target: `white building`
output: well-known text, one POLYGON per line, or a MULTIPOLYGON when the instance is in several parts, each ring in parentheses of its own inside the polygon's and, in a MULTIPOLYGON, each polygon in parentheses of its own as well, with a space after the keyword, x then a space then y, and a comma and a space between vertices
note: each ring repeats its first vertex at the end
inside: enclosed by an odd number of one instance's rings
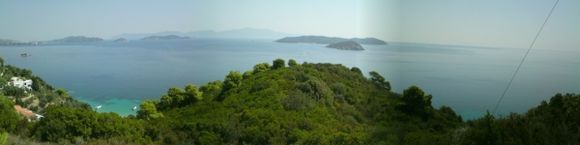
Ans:
POLYGON ((30 90, 32 86, 32 80, 24 80, 18 77, 12 77, 10 82, 8 82, 8 85, 10 85, 20 88, 28 89, 30 90))

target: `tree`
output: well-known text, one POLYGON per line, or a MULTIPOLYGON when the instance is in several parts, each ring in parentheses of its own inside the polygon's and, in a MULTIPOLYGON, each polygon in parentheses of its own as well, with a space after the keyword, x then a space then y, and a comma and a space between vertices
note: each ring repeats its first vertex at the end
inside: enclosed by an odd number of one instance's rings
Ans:
POLYGON ((204 100, 206 100, 210 101, 214 99, 221 91, 223 86, 223 84, 221 81, 217 80, 217 81, 208 82, 208 83, 200 87, 200 89, 202 93, 204 100))
POLYGON ((270 69, 270 67, 268 63, 258 63, 260 64, 256 64, 253 68, 253 73, 257 73, 264 72, 270 69))
POLYGON ((272 69, 284 68, 285 67, 285 63, 283 59, 277 59, 273 61, 273 64, 272 69))
POLYGON ((228 75, 226 77, 224 81, 224 91, 227 91, 234 88, 239 86, 241 84, 243 77, 238 71, 230 71, 228 75))
POLYGON ((179 88, 173 87, 174 88, 170 88, 167 92, 167 95, 172 98, 172 101, 174 103, 170 105, 179 105, 186 101, 186 97, 184 96, 184 92, 183 90, 179 88))
POLYGON ((192 84, 187 84, 185 88, 185 94, 187 99, 190 104, 198 102, 202 100, 203 99, 202 92, 200 92, 196 86, 192 84))
POLYGON ((358 74, 362 75, 362 70, 361 72, 360 68, 356 67, 352 67, 351 70, 352 71, 358 74))
POLYGON ((296 60, 292 59, 289 59, 288 64, 289 67, 293 67, 298 66, 298 62, 297 64, 296 60))
POLYGON ((158 111, 155 105, 155 103, 156 102, 147 100, 148 101, 144 101, 140 106, 140 110, 137 113, 137 117, 143 119, 147 120, 160 118, 163 117, 163 114, 159 112, 158 111))
POLYGON ((401 109, 402 109, 402 111, 410 115, 415 115, 419 116, 423 119, 427 119, 431 113, 432 109, 431 102, 432 96, 427 94, 417 86, 410 86, 408 89, 404 90, 402 100, 404 104, 401 109))
POLYGON ((297 85, 297 89, 298 89, 304 93, 310 95, 314 100, 322 102, 329 104, 332 103, 333 99, 333 95, 332 91, 327 85, 325 82, 317 78, 313 78, 303 83, 301 83, 297 85))
POLYGON ((10 85, 6 85, 2 90, 4 91, 4 95, 11 96, 13 96, 17 98, 22 97, 24 97, 26 94, 24 89, 20 88, 10 85))
POLYGON ((247 79, 251 77, 253 73, 253 71, 247 71, 243 73, 243 79, 247 79))
POLYGON ((3 58, 0 57, 0 73, 2 73, 3 74, 5 69, 4 66, 5 64, 3 63, 5 63, 3 58))
POLYGON ((4 59, 0 57, 0 73, 4 73, 4 59))
POLYGON ((174 101, 173 97, 172 97, 168 95, 163 95, 160 99, 159 104, 158 102, 157 106, 160 110, 164 110, 163 109, 171 107, 172 104, 174 104, 174 101))
POLYGON ((94 127, 98 124, 97 119, 97 113, 91 110, 74 108, 62 106, 51 106, 46 109, 44 114, 44 118, 39 121, 34 128, 34 136, 39 138, 43 141, 47 141, 56 142, 64 140, 71 141, 75 140, 77 138, 87 139, 92 136, 94 127))
POLYGON ((19 115, 15 112, 14 105, 11 100, 4 96, 0 95, 0 133, 2 132, 9 131, 13 131, 16 127, 17 124, 20 119, 19 115))
POLYGON ((451 107, 443 105, 439 108, 439 112, 447 118, 453 121, 459 122, 463 121, 462 120, 461 116, 457 115, 453 109, 451 107))
POLYGON ((368 73, 371 75, 371 81, 376 85, 381 88, 387 89, 389 91, 391 90, 391 86, 389 82, 385 80, 385 78, 379 74, 379 73, 375 71, 372 71, 368 73))
POLYGON ((66 92, 64 89, 58 89, 55 91, 59 96, 64 97, 68 96, 67 90, 66 92))

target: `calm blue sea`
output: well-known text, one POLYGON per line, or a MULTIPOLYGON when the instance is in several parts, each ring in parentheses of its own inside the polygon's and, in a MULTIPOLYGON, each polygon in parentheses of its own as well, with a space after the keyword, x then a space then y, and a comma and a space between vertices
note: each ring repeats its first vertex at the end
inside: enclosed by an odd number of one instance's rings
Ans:
MULTIPOLYGON (((171 87, 182 87, 189 83, 200 85, 213 80, 222 80, 230 70, 245 71, 251 69, 253 65, 262 62, 270 62, 275 58, 294 59, 300 62, 318 62, 339 63, 349 67, 357 66, 366 72, 376 70, 388 79, 396 91, 400 92, 410 85, 417 85, 434 96, 433 101, 435 106, 447 105, 452 107, 465 118, 469 119, 481 116, 487 110, 492 110, 495 104, 524 53, 526 49, 506 48, 492 48, 401 43, 391 43, 385 46, 365 45, 366 51, 344 51, 331 49, 315 44, 290 44, 276 43, 268 40, 200 39, 190 40, 145 41, 130 41, 126 43, 109 43, 89 45, 69 45, 0 47, 0 56, 4 58, 7 64, 29 69, 57 88, 63 88, 70 91, 73 96, 94 106, 102 104, 101 112, 116 112, 123 115, 134 114, 131 108, 145 99, 156 99, 171 87), (31 54, 28 58, 19 56, 23 52, 31 54)), ((580 51, 555 48, 534 48, 499 108, 501 113, 522 112, 559 92, 580 93, 580 51)))

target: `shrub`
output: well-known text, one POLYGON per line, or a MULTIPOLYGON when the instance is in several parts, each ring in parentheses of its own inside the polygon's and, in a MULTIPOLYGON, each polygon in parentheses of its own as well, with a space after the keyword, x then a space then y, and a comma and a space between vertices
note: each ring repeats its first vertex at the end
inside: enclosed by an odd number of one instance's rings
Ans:
POLYGON ((283 68, 285 67, 285 63, 283 59, 277 59, 273 61, 273 64, 272 69, 276 69, 283 68))

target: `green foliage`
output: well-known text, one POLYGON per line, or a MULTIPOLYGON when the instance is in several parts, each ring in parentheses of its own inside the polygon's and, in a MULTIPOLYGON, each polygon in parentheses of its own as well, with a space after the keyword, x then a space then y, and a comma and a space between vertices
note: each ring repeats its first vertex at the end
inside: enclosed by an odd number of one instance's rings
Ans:
POLYGON ((66 91, 62 89, 58 89, 55 91, 57 95, 58 94, 60 96, 69 96, 67 91, 66 91))
POLYGON ((432 115, 432 109, 431 102, 432 96, 427 94, 420 89, 420 88, 416 86, 412 86, 405 90, 404 90, 402 99, 401 99, 404 104, 400 107, 403 112, 407 113, 407 114, 420 116, 424 120, 428 118, 432 115))
POLYGON ((52 106, 46 109, 44 116, 46 117, 39 121, 34 131, 35 133, 34 135, 40 139, 40 140, 47 141, 57 142, 65 140, 71 141, 78 137, 81 138, 89 138, 92 134, 92 130, 91 126, 97 125, 96 117, 96 113, 94 111, 81 109, 72 109, 64 107, 58 107, 52 106))
POLYGON ((206 84, 200 87, 200 90, 202 93, 204 100, 212 101, 214 98, 216 96, 222 92, 222 88, 223 84, 220 80, 216 81, 209 82, 206 84))
POLYGON ((173 106, 182 106, 186 101, 186 97, 183 90, 179 88, 170 88, 169 90, 168 88, 167 94, 162 96, 158 105, 158 108, 161 110, 172 107, 173 106))
POLYGON ((156 103, 153 101, 144 101, 141 103, 139 107, 140 109, 137 113, 137 117, 143 119, 147 120, 154 119, 162 118, 164 115, 160 112, 157 110, 156 103))
POLYGON ((358 74, 362 75, 362 70, 361 72, 360 68, 356 67, 352 67, 351 70, 352 71, 358 74))
POLYGON ((6 87, 5 85, 3 89, 2 87, 3 93, 4 95, 8 96, 12 96, 20 98, 21 97, 25 97, 26 95, 25 90, 14 86, 8 85, 6 87))
POLYGON ((513 114, 500 118, 496 118, 488 112, 483 118, 468 122, 469 128, 464 134, 463 144, 479 144, 483 145, 490 144, 527 144, 531 145, 554 144, 580 144, 580 95, 568 94, 557 94, 551 98, 549 103, 543 102, 538 106, 531 109, 525 114, 513 114))
POLYGON ((136 143, 144 143, 148 141, 148 137, 144 135, 144 127, 142 121, 123 118, 114 113, 98 113, 91 110, 74 108, 63 106, 51 106, 46 109, 44 116, 32 129, 32 135, 42 141, 58 142, 60 143, 67 144, 73 142, 78 142, 83 140, 116 138, 118 139, 131 140, 136 143))
POLYGON ((195 103, 203 100, 202 92, 200 92, 196 86, 192 84, 189 84, 185 86, 185 90, 183 90, 179 88, 170 88, 165 95, 162 96, 159 103, 157 104, 157 108, 160 110, 164 110, 169 108, 178 107, 194 104, 195 103))
POLYGON ((313 107, 315 104, 314 105, 315 99, 314 101, 311 97, 307 97, 307 95, 300 91, 298 91, 290 93, 288 97, 282 100, 282 103, 285 109, 288 110, 301 110, 313 107))
POLYGON ((242 82, 243 76, 237 71, 230 71, 228 75, 226 77, 224 81, 223 88, 224 91, 228 91, 239 86, 242 82))
POLYGON ((0 133, 3 132, 12 131, 15 129, 17 124, 20 119, 20 117, 16 112, 14 108, 14 106, 11 100, 10 100, 4 96, 0 95, 0 133))
POLYGON ((0 82, 2 89, 0 89, 0 93, 13 98, 16 103, 33 111, 37 112, 41 112, 45 108, 50 105, 64 105, 72 107, 84 108, 88 108, 90 106, 88 104, 80 102, 71 98, 64 90, 58 91, 55 92, 53 87, 48 84, 38 76, 33 75, 31 71, 26 69, 23 69, 8 65, 1 65, 1 70, 3 74, 0 78, 0 82), (10 85, 6 85, 11 77, 19 77, 23 79, 29 79, 33 81, 32 85, 30 90, 21 89, 10 85), (60 95, 57 93, 61 93, 60 95))
POLYGON ((283 59, 277 59, 273 61, 273 64, 272 69, 276 69, 283 68, 285 67, 285 63, 283 59))
POLYGON ((333 93, 324 81, 314 78, 313 78, 303 83, 299 83, 296 88, 309 96, 311 96, 314 100, 318 101, 322 101, 330 105, 331 102, 332 104, 333 98, 333 93))
POLYGON ((185 86, 185 92, 187 103, 192 104, 203 100, 203 93, 199 91, 198 87, 192 84, 189 84, 185 86))
POLYGON ((9 133, 5 132, 0 131, 0 145, 5 145, 8 139, 8 134, 9 133))
MULTIPOLYGON (((391 87, 389 82, 385 80, 385 78, 379 74, 379 73, 375 71, 374 71, 369 72, 369 73, 371 77, 371 81, 377 85, 378 87, 383 88, 389 90, 391 90, 391 87)), ((360 72, 360 69, 355 69, 353 68, 355 72, 360 72)))
MULTIPOLYGON (((415 86, 410 87, 401 94, 391 92, 389 82, 377 72, 370 72, 370 78, 365 78, 357 67, 348 68, 341 65, 304 63, 299 66, 293 59, 288 62, 289 67, 285 68, 283 60, 277 59, 272 67, 265 63, 256 65, 252 71, 242 74, 236 71, 230 72, 223 81, 213 81, 199 87, 190 84, 182 88, 171 88, 157 101, 143 101, 136 117, 121 117, 113 113, 98 113, 86 107, 75 107, 74 103, 66 103, 58 105, 49 105, 42 113, 46 117, 35 123, 18 122, 19 118, 12 108, 12 101, 0 96, 0 127, 10 118, 18 119, 9 121, 7 129, 22 128, 24 136, 31 136, 41 141, 56 142, 60 144, 235 144, 405 144, 432 144, 436 145, 465 144, 579 144, 580 96, 571 94, 553 96, 549 103, 545 102, 522 115, 516 114, 498 118, 488 113, 481 119, 465 122, 451 107, 445 106, 435 109, 431 104, 432 96, 415 86)), ((75 101, 63 90, 53 90, 45 84, 33 90, 32 94, 47 96, 42 102, 75 101)), ((27 70, 7 69, 8 73, 27 75, 27 70)))
POLYGON ((270 69, 270 65, 267 63, 258 63, 260 64, 256 64, 253 68, 253 73, 257 73, 264 72, 270 69))
POLYGON ((251 71, 245 71, 242 76, 244 80, 245 79, 250 78, 253 74, 255 72, 251 71))
POLYGON ((291 59, 289 59, 288 64, 289 67, 294 67, 300 65, 295 61, 297 60, 291 59))

